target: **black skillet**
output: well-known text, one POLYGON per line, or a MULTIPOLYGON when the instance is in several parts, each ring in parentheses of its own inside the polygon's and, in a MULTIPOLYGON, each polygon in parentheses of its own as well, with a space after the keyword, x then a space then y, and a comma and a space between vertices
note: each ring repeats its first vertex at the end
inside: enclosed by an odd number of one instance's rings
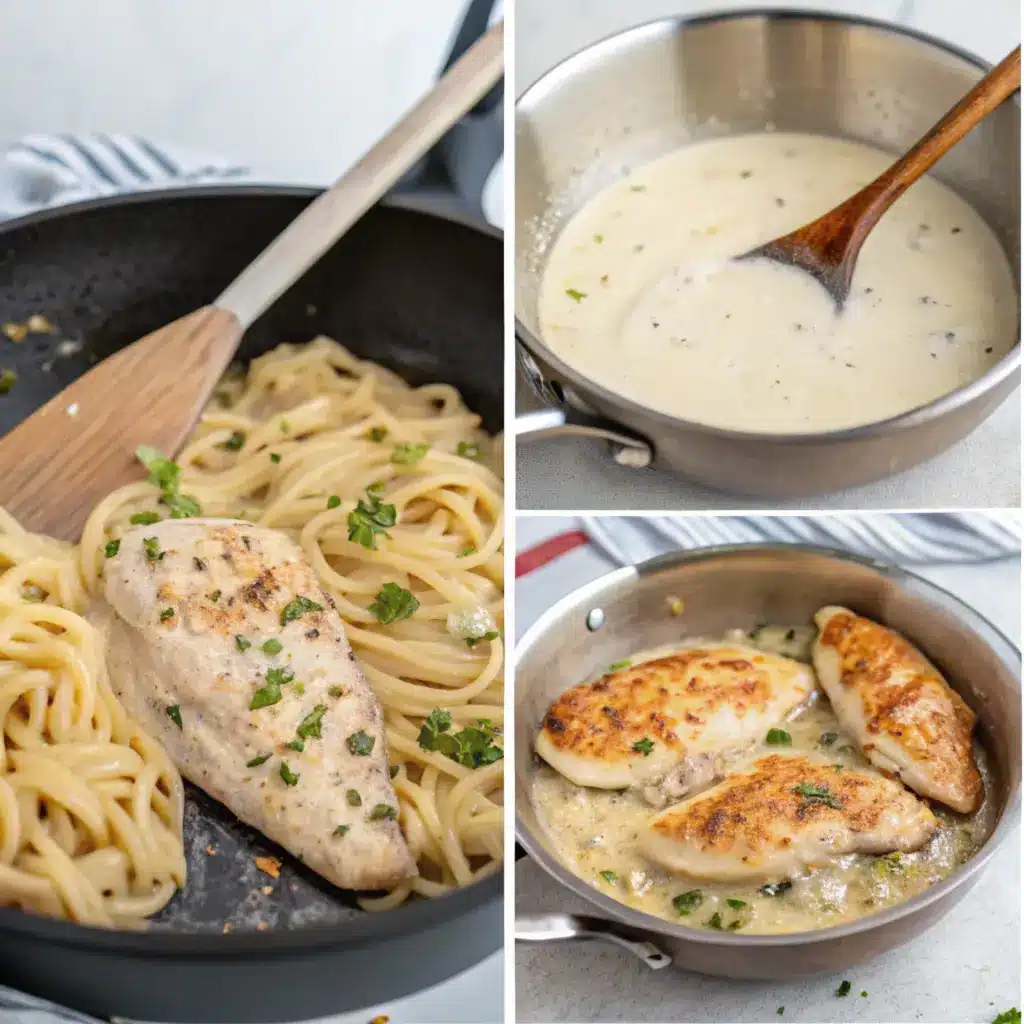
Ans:
MULTIPOLYGON (((99 1017, 186 1021, 283 1021, 348 1011, 404 996, 449 978, 499 949, 503 930, 500 874, 439 900, 419 901, 383 914, 362 913, 351 894, 333 888, 190 785, 184 826, 189 882, 143 934, 98 930, 0 908, 0 983, 99 1017), (281 876, 275 880, 255 867, 255 856, 280 858, 281 876)), ((0 337, 0 366, 17 372, 17 385, 0 399, 0 432, 5 432, 102 357, 215 297, 316 194, 311 188, 226 186, 171 191, 85 202, 0 225, 0 322, 21 321, 43 312, 58 329, 14 345, 0 337)), ((434 153, 420 170, 420 194, 376 206, 248 331, 238 355, 244 362, 284 341, 304 341, 322 332, 398 372, 412 384, 442 381, 457 386, 491 432, 503 428, 503 259, 500 233, 458 212, 445 186, 443 153, 434 153)), ((476 128, 489 135, 500 116, 500 96, 490 96, 459 127, 473 151, 468 172, 482 184, 476 128)), ((483 31, 490 3, 473 3, 466 22, 481 21, 468 37, 483 31)))

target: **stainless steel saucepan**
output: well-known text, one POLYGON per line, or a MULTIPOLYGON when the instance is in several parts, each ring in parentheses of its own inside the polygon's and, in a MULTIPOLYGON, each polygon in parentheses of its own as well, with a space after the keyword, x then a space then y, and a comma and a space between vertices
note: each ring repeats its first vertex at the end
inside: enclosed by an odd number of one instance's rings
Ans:
POLYGON ((707 974, 741 978, 780 980, 808 974, 838 971, 905 943, 947 915, 978 881, 988 860, 1011 837, 1019 819, 1021 768, 1020 654, 1015 646, 982 616, 942 589, 905 570, 826 549, 779 545, 743 545, 674 553, 616 571, 584 586, 554 606, 530 629, 517 648, 515 738, 517 835, 520 843, 556 880, 594 904, 591 918, 556 913, 517 918, 516 940, 533 942, 593 939, 617 942, 654 967, 676 966, 707 974), (530 802, 530 776, 536 769, 532 741, 551 700, 571 684, 636 651, 678 641, 681 635, 712 635, 765 622, 788 624, 811 623, 814 611, 826 604, 844 604, 903 633, 930 657, 979 716, 979 736, 995 763, 997 822, 982 848, 948 878, 909 900, 852 923, 796 934, 747 936, 686 927, 625 907, 569 871, 557 858, 530 802), (678 618, 669 611, 669 598, 683 600, 684 614, 678 618))
MULTIPOLYGON (((987 64, 942 42, 887 24, 817 13, 765 11, 653 22, 604 40, 567 59, 527 90, 516 104, 516 327, 521 368, 550 409, 523 417, 516 427, 519 444, 570 433, 610 441, 614 460, 628 466, 654 465, 729 491, 784 498, 824 493, 869 482, 911 467, 949 448, 991 414, 1019 383, 1020 342, 982 378, 926 406, 882 422, 845 430, 803 435, 771 435, 712 428, 650 410, 591 381, 557 357, 542 340, 538 320, 538 293, 552 243, 569 218, 591 197, 635 166, 692 141, 764 130, 811 132, 863 141, 895 153, 908 148, 983 75, 987 64)), ((996 111, 938 164, 934 174, 960 194, 992 226, 1019 278, 1020 222, 1020 104, 1018 98, 996 111)))

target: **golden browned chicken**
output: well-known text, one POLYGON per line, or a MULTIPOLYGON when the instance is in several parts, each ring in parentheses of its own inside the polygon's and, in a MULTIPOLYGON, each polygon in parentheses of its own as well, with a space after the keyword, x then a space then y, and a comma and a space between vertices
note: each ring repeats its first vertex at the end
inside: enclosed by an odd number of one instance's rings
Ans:
POLYGON ((814 617, 820 631, 813 650, 814 667, 843 727, 857 740, 866 758, 879 769, 898 778, 921 795, 940 801, 960 813, 970 813, 978 809, 984 796, 983 783, 973 753, 971 738, 976 716, 931 663, 900 635, 847 609, 835 606, 822 608, 814 617))
POLYGON ((718 754, 742 750, 764 736, 769 728, 806 700, 816 687, 812 670, 797 661, 736 644, 708 644, 610 672, 595 683, 578 685, 562 694, 549 708, 536 741, 536 751, 548 764, 577 785, 617 790, 674 775, 674 799, 712 779, 718 754))
POLYGON ((897 851, 908 852, 921 848, 939 824, 927 806, 899 784, 873 771, 860 771, 833 764, 815 755, 775 754, 760 757, 732 773, 717 786, 653 816, 639 839, 645 855, 668 871, 701 880, 726 882, 771 881, 794 877, 807 868, 822 866, 850 853, 882 854, 897 851))

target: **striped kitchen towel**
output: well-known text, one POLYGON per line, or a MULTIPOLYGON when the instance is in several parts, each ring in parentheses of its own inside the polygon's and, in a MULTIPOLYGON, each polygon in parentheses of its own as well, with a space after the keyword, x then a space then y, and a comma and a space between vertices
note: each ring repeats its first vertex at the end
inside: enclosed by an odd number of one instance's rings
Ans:
POLYGON ((728 544, 766 542, 807 544, 840 549, 880 561, 903 564, 973 563, 1021 555, 1021 514, 1017 511, 964 513, 905 513, 901 514, 861 513, 801 516, 670 516, 648 517, 582 517, 582 526, 591 541, 616 563, 633 564, 672 550, 728 544))
POLYGON ((185 184, 202 184, 238 180, 248 175, 248 169, 220 158, 123 134, 95 134, 91 135, 32 135, 19 140, 0 153, 0 220, 20 216, 41 208, 123 192, 169 187, 185 184))

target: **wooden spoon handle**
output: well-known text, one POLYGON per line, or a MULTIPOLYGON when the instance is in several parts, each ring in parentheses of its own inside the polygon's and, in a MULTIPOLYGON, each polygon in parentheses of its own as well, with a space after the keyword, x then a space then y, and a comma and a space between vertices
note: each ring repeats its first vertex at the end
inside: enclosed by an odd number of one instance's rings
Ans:
POLYGON ((985 76, 953 107, 900 159, 868 186, 849 200, 871 210, 864 235, 906 189, 921 177, 944 155, 979 123, 1021 87, 1021 50, 1019 46, 985 76))
POLYGON ((484 96, 501 78, 503 67, 503 21, 492 27, 409 113, 330 188, 305 209, 221 295, 213 305, 235 314, 245 330, 441 138, 444 133, 484 96))

